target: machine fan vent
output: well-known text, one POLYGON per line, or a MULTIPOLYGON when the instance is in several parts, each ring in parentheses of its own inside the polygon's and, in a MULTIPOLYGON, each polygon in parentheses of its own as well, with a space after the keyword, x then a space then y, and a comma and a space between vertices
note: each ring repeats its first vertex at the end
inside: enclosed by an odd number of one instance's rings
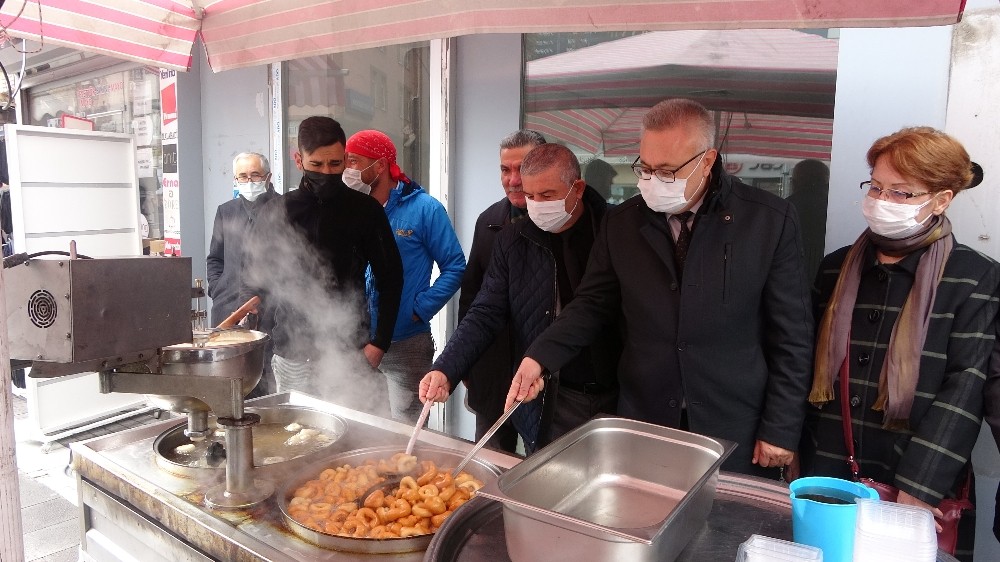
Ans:
POLYGON ((28 314, 33 324, 40 328, 47 328, 52 326, 55 322, 57 315, 57 304, 55 299, 51 293, 45 290, 36 290, 30 297, 28 303, 28 314))

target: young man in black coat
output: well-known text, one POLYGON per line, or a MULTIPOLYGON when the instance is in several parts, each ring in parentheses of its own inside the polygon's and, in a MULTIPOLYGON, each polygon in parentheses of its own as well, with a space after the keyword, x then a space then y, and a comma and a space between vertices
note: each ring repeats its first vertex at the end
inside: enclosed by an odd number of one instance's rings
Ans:
POLYGON ((299 188, 263 206, 253 226, 243 265, 241 303, 253 295, 260 296, 265 307, 275 307, 273 368, 279 392, 297 390, 370 412, 389 413, 383 402, 387 393, 384 377, 376 370, 391 342, 403 284, 401 258, 385 212, 375 199, 345 186, 341 176, 344 169, 346 135, 338 122, 328 117, 311 116, 299 126, 296 165, 304 172, 299 188), (365 290, 365 271, 370 264, 380 297, 376 332, 369 336, 365 290))

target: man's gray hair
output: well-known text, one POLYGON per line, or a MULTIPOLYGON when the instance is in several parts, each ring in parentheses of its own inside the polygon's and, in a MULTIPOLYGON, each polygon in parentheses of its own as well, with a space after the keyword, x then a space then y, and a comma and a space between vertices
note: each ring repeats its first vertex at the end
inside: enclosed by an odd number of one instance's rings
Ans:
POLYGON ((234 175, 237 164, 240 160, 248 158, 256 158, 259 160, 261 167, 266 174, 271 172, 269 161, 265 155, 254 152, 242 152, 234 157, 232 165, 234 175))
POLYGON ((520 172, 522 176, 535 176, 555 167, 559 169, 559 177, 566 185, 570 185, 575 181, 581 178, 580 165, 578 160, 571 150, 562 145, 548 143, 537 146, 526 155, 521 163, 520 172))
POLYGON ((715 124, 711 114, 703 105, 692 100, 681 98, 676 98, 663 101, 657 104, 647 112, 643 118, 642 130, 659 131, 684 125, 693 127, 700 131, 704 139, 704 144, 702 148, 706 150, 715 147, 715 124))
POLYGON ((521 129, 509 134, 500 141, 500 149, 512 149, 527 146, 537 146, 546 144, 546 138, 540 133, 530 129, 521 129))

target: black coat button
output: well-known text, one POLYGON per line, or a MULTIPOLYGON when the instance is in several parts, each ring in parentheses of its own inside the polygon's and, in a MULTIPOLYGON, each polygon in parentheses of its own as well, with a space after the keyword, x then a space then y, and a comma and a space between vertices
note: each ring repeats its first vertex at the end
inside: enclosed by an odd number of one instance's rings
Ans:
POLYGON ((850 405, 853 407, 858 407, 861 403, 861 398, 857 395, 853 395, 850 399, 850 405))
POLYGON ((871 323, 875 323, 878 322, 882 315, 880 310, 873 310, 869 313, 868 318, 868 319, 871 323))
POLYGON ((684 351, 686 347, 686 342, 682 341, 680 343, 679 341, 677 347, 678 351, 684 351))
POLYGON ((859 352, 857 359, 859 365, 866 365, 870 362, 871 358, 870 354, 867 352, 859 352))
POLYGON ((676 408, 678 405, 678 404, 677 400, 673 399, 672 399, 668 401, 668 406, 672 408, 676 408))
POLYGON ((879 270, 876 276, 876 277, 879 282, 885 282, 888 278, 888 273, 883 270, 879 270))
POLYGON ((677 291, 678 289, 678 284, 675 282, 674 282, 670 284, 669 289, 672 291, 677 291))

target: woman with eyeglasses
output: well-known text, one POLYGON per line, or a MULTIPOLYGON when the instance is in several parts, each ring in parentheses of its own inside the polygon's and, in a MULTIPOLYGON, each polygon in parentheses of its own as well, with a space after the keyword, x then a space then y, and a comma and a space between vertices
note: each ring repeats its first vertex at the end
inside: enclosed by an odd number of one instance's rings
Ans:
MULTIPOLYGON (((813 381, 801 456, 801 474, 853 479, 860 476, 897 487, 899 503, 924 507, 940 515, 936 507, 943 498, 957 497, 971 468, 970 454, 978 436, 983 414, 983 384, 993 343, 993 323, 997 313, 1000 264, 956 241, 946 211, 956 194, 980 184, 984 171, 970 159, 964 147, 949 135, 928 127, 914 127, 878 139, 866 153, 872 179, 861 183, 863 194, 861 209, 868 227, 853 244, 828 255, 821 264, 814 289, 814 305, 818 324, 813 381), (850 415, 856 471, 848 463, 847 428, 842 413, 846 409, 850 415), (842 374, 848 374, 847 394, 842 392, 842 374)), ((971 557, 972 544, 967 537, 958 544, 971 557)))

